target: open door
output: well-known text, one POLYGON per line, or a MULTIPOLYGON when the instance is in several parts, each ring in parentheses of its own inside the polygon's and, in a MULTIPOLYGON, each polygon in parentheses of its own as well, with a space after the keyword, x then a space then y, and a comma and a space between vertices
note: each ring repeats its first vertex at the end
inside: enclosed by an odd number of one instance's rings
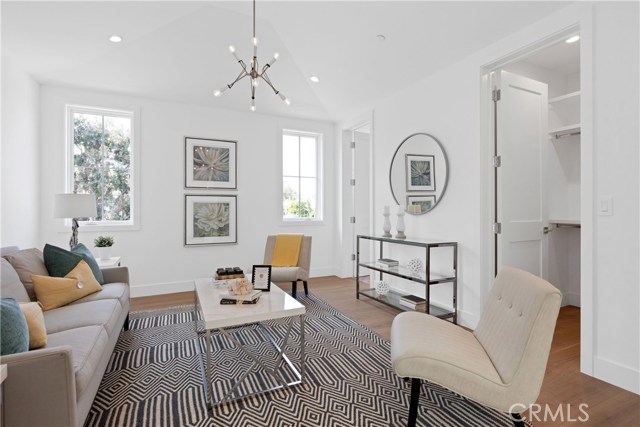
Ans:
POLYGON ((548 111, 548 89, 546 84, 504 71, 500 71, 498 90, 494 95, 496 122, 496 159, 494 163, 496 170, 495 206, 497 223, 494 230, 496 234, 496 274, 503 266, 513 266, 530 272, 543 278, 547 278, 547 247, 545 235, 548 225, 545 164, 548 135, 547 131, 548 111))

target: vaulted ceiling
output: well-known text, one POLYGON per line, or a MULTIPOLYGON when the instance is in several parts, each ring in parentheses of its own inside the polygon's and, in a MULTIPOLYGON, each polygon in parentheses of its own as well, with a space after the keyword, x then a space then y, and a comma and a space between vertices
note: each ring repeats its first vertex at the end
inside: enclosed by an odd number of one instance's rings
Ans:
MULTIPOLYGON (((258 1, 256 6, 259 47, 258 58, 263 65, 276 51, 281 55, 269 73, 274 85, 292 100, 287 108, 264 83, 258 87, 256 100, 257 112, 305 118, 340 120, 371 106, 378 100, 406 87, 565 6, 568 2, 515 1, 511 2, 455 1, 274 1, 258 1), (311 74, 320 77, 319 84, 309 81, 311 74), (385 35, 386 41, 379 41, 378 35, 385 35)), ((234 80, 241 70, 227 49, 231 43, 235 46, 240 57, 247 62, 251 56, 252 2, 189 1, 21 2, 2 1, 2 55, 41 82, 130 94, 170 101, 248 111, 250 99, 249 81, 245 79, 218 99, 211 92, 234 80), (115 45, 107 39, 115 33, 125 40, 115 45)))

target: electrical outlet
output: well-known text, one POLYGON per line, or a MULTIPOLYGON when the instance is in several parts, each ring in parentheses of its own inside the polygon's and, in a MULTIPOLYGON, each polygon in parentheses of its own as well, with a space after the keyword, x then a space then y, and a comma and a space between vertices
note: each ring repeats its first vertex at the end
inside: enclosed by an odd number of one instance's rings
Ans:
POLYGON ((613 216, 613 198, 612 196, 608 196, 606 197, 601 197, 599 198, 598 207, 598 212, 600 216, 613 216))

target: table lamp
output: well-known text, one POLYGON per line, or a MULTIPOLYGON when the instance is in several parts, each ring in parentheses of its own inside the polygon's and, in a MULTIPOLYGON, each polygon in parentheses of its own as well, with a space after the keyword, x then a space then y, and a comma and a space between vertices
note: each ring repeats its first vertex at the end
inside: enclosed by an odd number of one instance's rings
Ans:
POLYGON ((72 235, 69 243, 72 250, 78 243, 78 218, 96 217, 97 211, 95 195, 91 194, 84 194, 68 193, 64 194, 54 194, 54 218, 72 218, 72 235))

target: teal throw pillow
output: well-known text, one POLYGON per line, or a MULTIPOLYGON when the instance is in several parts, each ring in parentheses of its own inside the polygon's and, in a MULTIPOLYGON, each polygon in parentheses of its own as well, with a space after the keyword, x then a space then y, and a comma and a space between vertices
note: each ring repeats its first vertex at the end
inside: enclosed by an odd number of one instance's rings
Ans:
POLYGON ((97 265, 95 259, 91 256, 94 266, 91 265, 90 261, 84 258, 81 254, 72 252, 52 245, 46 244, 43 250, 43 255, 45 264, 50 276, 59 277, 64 277, 77 266, 79 262, 85 259, 89 265, 98 283, 104 284, 104 278, 101 271, 97 265), (99 276, 95 273, 96 269, 99 274, 99 276))
POLYGON ((90 250, 84 244, 80 243, 71 250, 72 253, 79 255, 85 260, 91 269, 96 279, 100 285, 104 285, 104 277, 102 272, 95 258, 90 250))
POLYGON ((29 332, 26 320, 17 301, 12 298, 0 298, 0 355, 7 355, 17 353, 25 352, 29 350, 29 332))

